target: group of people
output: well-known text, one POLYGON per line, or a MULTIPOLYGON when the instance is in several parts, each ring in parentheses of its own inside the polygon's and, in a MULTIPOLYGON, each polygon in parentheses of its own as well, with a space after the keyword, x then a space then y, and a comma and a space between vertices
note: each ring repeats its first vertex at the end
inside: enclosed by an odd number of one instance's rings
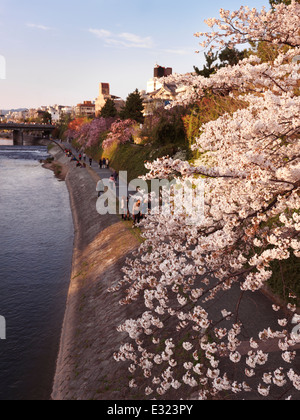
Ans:
POLYGON ((83 158, 83 161, 86 162, 87 155, 84 153, 83 154, 79 153, 79 161, 81 162, 83 158))
MULTIPOLYGON (((78 158, 74 155, 70 149, 65 149, 65 153, 67 157, 71 158, 70 162, 76 162, 76 167, 82 168, 86 168, 86 162, 87 156, 84 152, 83 154, 80 153, 78 158)), ((90 168, 92 165, 92 158, 89 158, 89 162, 90 168)))
POLYGON ((130 201, 129 197, 127 197, 127 199, 124 195, 121 200, 121 212, 122 220, 126 221, 127 220, 132 220, 133 218, 133 227, 140 223, 141 220, 148 214, 149 210, 148 204, 149 204, 147 199, 144 200, 140 199, 136 199, 133 204, 131 210, 129 205, 130 201))
MULTIPOLYGON (((129 220, 133 220, 133 227, 140 223, 141 219, 143 219, 149 210, 148 205, 148 200, 136 199, 133 204, 131 210, 130 207, 131 199, 128 197, 123 196, 121 200, 121 212, 122 220, 126 221, 129 220)), ((65 149, 65 153, 67 157, 71 158, 71 162, 72 161, 76 162, 77 167, 85 168, 86 166, 87 155, 84 153, 79 153, 79 157, 77 159, 70 149, 65 149)), ((117 183, 119 175, 117 171, 114 171, 109 179, 111 188, 113 188, 117 183)), ((109 161, 106 157, 99 160, 99 169, 109 169, 109 161)), ((104 191, 104 183, 100 180, 97 185, 96 189, 98 193, 98 198, 104 191)), ((92 158, 89 158, 89 163, 92 167, 92 158)))
POLYGON ((105 158, 101 158, 99 161, 99 168, 102 169, 109 169, 109 159, 105 158))

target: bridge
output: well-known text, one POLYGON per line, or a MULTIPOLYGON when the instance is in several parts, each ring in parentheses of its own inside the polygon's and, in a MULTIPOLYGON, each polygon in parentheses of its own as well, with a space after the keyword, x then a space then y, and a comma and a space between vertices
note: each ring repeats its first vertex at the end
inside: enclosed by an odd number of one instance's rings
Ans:
POLYGON ((47 137, 49 137, 51 133, 56 127, 57 126, 49 124, 21 123, 0 123, 0 131, 13 131, 13 137, 14 145, 18 145, 19 146, 24 144, 24 137, 23 135, 24 131, 31 132, 41 132, 47 137))

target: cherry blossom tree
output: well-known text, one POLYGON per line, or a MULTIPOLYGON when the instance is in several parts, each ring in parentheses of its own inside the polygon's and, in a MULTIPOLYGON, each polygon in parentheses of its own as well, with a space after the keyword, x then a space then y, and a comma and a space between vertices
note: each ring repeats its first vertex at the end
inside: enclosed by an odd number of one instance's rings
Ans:
POLYGON ((290 289, 288 306, 273 305, 273 319, 265 325, 261 321, 255 329, 248 318, 243 315, 243 303, 249 295, 255 301, 257 294, 272 276, 272 261, 287 261, 291 256, 300 257, 300 107, 299 82, 300 62, 293 59, 300 51, 300 4, 292 0, 291 5, 279 4, 269 11, 242 7, 238 12, 220 11, 221 19, 208 19, 208 26, 218 25, 219 31, 196 36, 205 36, 204 46, 211 47, 212 43, 236 45, 251 41, 265 41, 276 46, 286 45, 274 62, 262 63, 254 56, 219 70, 209 78, 192 75, 174 75, 169 78, 183 88, 177 103, 184 104, 194 103, 209 90, 221 95, 229 95, 243 101, 244 106, 202 126, 194 148, 203 154, 197 164, 165 157, 146 165, 149 171, 145 179, 157 178, 191 183, 200 178, 205 180, 205 217, 197 224, 191 225, 184 210, 180 214, 170 211, 150 214, 143 223, 145 240, 132 259, 127 260, 122 281, 112 285, 111 291, 127 288, 120 304, 125 305, 138 301, 143 303, 144 312, 134 319, 127 319, 117 330, 128 335, 128 339, 114 356, 117 361, 127 362, 129 371, 134 376, 128 385, 132 388, 143 387, 146 397, 154 398, 176 397, 180 388, 185 396, 194 392, 199 399, 225 398, 230 396, 288 399, 300 391, 300 373, 295 360, 299 355, 300 335, 292 331, 291 321, 299 324, 300 318, 297 314, 297 295, 290 289))
POLYGON ((239 44, 263 41, 277 45, 280 44, 292 47, 298 47, 300 43, 299 24, 299 11, 300 5, 298 1, 293 0, 290 5, 282 3, 267 11, 265 8, 260 12, 256 9, 242 6, 240 10, 232 12, 222 9, 220 11, 220 19, 213 18, 205 21, 209 27, 217 26, 219 30, 208 33, 203 33, 199 32, 194 35, 200 37, 205 36, 206 40, 201 45, 205 47, 209 46, 214 49, 214 42, 223 48, 227 43, 230 47, 239 44))
POLYGON ((131 141, 132 137, 136 131, 136 121, 129 119, 123 121, 122 120, 118 120, 111 125, 111 129, 106 139, 103 143, 102 145, 103 149, 106 149, 110 147, 115 144, 123 144, 127 143, 131 141))
POLYGON ((84 148, 88 148, 97 145, 101 134, 109 131, 114 121, 114 118, 100 118, 98 119, 94 119, 91 121, 87 121, 83 119, 77 119, 70 123, 69 128, 67 135, 74 138, 78 142, 80 146, 84 148))

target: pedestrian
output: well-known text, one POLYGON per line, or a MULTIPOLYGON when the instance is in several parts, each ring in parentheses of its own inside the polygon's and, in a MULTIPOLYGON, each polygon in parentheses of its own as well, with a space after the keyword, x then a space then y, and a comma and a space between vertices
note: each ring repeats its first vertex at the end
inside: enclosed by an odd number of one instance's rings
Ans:
POLYGON ((83 153, 83 159, 85 163, 86 161, 86 153, 83 153))
POLYGON ((89 158, 89 162, 91 168, 92 165, 92 158, 89 158))
POLYGON ((129 207, 129 197, 127 197, 126 204, 127 213, 127 217, 124 219, 130 220, 131 217, 129 207))
POLYGON ((102 159, 100 159, 99 162, 99 169, 103 168, 102 167, 102 159))
POLYGON ((136 227, 136 224, 140 223, 141 215, 141 201, 139 200, 137 200, 134 205, 133 208, 133 218, 134 224, 133 222, 133 227, 136 227))
POLYGON ((110 189, 113 190, 115 186, 115 180, 112 174, 111 177, 109 179, 110 189))
POLYGON ((82 159, 82 156, 80 152, 79 157, 79 161, 83 160, 82 159))
POLYGON ((110 160, 106 159, 106 168, 109 169, 109 161, 110 160))
POLYGON ((102 168, 105 169, 106 167, 106 158, 103 158, 102 161, 102 168))
POLYGON ((116 183, 118 179, 118 175, 119 176, 117 171, 114 171, 113 176, 115 180, 116 183))

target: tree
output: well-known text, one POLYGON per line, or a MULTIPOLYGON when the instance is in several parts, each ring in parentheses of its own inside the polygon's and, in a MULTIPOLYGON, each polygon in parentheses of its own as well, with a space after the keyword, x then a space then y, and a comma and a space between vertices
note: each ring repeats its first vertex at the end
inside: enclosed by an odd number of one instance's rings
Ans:
POLYGON ((104 106, 101 111, 100 116, 100 117, 105 118, 113 117, 113 118, 117 116, 118 114, 115 104, 115 103, 112 99, 108 98, 104 106))
POLYGON ((186 146, 186 136, 184 128, 183 118, 184 112, 180 107, 176 107, 169 110, 161 109, 157 110, 154 114, 154 125, 151 131, 150 137, 154 145, 167 145, 182 146, 186 146))
POLYGON ((117 120, 111 125, 111 129, 107 137, 104 141, 102 145, 103 149, 105 150, 109 148, 113 145, 117 145, 124 144, 131 142, 135 133, 135 129, 136 121, 129 119, 125 120, 117 120))
POLYGON ((242 7, 237 11, 232 12, 222 9, 220 11, 220 19, 212 18, 205 21, 210 28, 217 26, 219 29, 209 33, 197 32, 194 36, 207 38, 200 45, 205 48, 211 47, 214 42, 222 48, 227 44, 230 47, 245 44, 252 42, 256 43, 262 41, 277 45, 279 44, 286 45, 290 47, 298 47, 299 43, 299 19, 298 10, 300 5, 298 1, 292 0, 291 5, 288 6, 283 3, 274 6, 274 8, 268 11, 264 9, 260 12, 256 9, 251 9, 247 7, 242 7))
POLYGON ((48 112, 47 111, 43 113, 42 118, 42 122, 45 124, 51 124, 52 122, 52 115, 48 112))
POLYGON ((273 7, 276 5, 278 5, 282 3, 286 5, 290 5, 291 4, 291 0, 269 0, 270 5, 273 7))
POLYGON ((287 44, 291 47, 287 52, 281 52, 274 62, 262 63, 256 55, 243 60, 234 66, 221 68, 209 78, 190 75, 174 75, 169 79, 187 88, 178 101, 193 103, 210 88, 215 94, 225 92, 244 102, 244 106, 233 113, 225 113, 215 120, 202 125, 195 147, 203 156, 197 164, 166 157, 146 165, 149 172, 145 179, 177 180, 177 185, 170 189, 169 200, 174 205, 179 184, 198 182, 205 178, 204 210, 206 216, 190 224, 189 211, 193 210, 191 202, 186 203, 178 214, 168 205, 164 211, 151 214, 143 224, 145 241, 124 269, 124 279, 110 290, 124 289, 124 299, 119 303, 126 305, 141 299, 144 309, 142 315, 126 320, 117 330, 128 335, 128 339, 114 355, 116 361, 127 361, 132 378, 129 383, 130 388, 144 387, 145 395, 150 398, 164 398, 168 395, 178 396, 179 388, 185 396, 197 392, 199 399, 246 398, 285 398, 298 397, 300 389, 299 354, 295 347, 300 341, 300 337, 290 321, 299 324, 300 318, 296 313, 299 299, 292 288, 288 288, 288 302, 278 305, 270 305, 271 313, 265 323, 257 312, 266 308, 260 306, 257 291, 261 290, 272 276, 272 262, 281 262, 300 257, 300 99, 299 92, 300 66, 293 58, 300 53, 300 36, 299 31, 300 5, 293 0, 290 5, 278 4, 270 14, 244 8, 231 13, 221 9, 221 21, 213 19, 225 33, 207 33, 205 46, 213 40, 223 46, 226 38, 235 46, 248 40, 287 44), (250 317, 244 306, 250 301, 254 302, 250 317))
POLYGON ((109 131, 114 121, 114 118, 97 118, 90 121, 86 118, 81 117, 76 119, 69 123, 68 129, 66 133, 67 136, 76 140, 79 146, 86 148, 97 146, 101 140, 101 135, 109 131))
POLYGON ((198 67, 194 67, 194 69, 196 73, 197 74, 207 78, 210 77, 211 74, 215 73, 216 69, 217 69, 217 65, 214 65, 218 59, 218 55, 217 53, 213 53, 212 50, 208 53, 205 53, 206 64, 204 65, 203 70, 199 70, 199 68, 198 67))
POLYGON ((229 48, 227 45, 220 53, 218 57, 221 63, 220 67, 221 66, 230 65, 230 66, 237 65, 240 61, 246 57, 246 50, 242 51, 240 51, 236 48, 229 48))
POLYGON ((128 96, 125 104, 120 113, 120 117, 124 120, 129 119, 135 120, 137 122, 142 123, 144 122, 143 109, 144 111, 143 101, 137 89, 135 91, 128 96))
POLYGON ((194 67, 196 74, 207 78, 214 74, 218 69, 227 65, 231 65, 231 66, 235 65, 244 58, 246 58, 247 50, 240 51, 236 48, 229 48, 227 45, 220 53, 211 51, 210 49, 209 53, 205 53, 206 63, 203 68, 203 70, 199 70, 199 68, 195 66, 194 67))

